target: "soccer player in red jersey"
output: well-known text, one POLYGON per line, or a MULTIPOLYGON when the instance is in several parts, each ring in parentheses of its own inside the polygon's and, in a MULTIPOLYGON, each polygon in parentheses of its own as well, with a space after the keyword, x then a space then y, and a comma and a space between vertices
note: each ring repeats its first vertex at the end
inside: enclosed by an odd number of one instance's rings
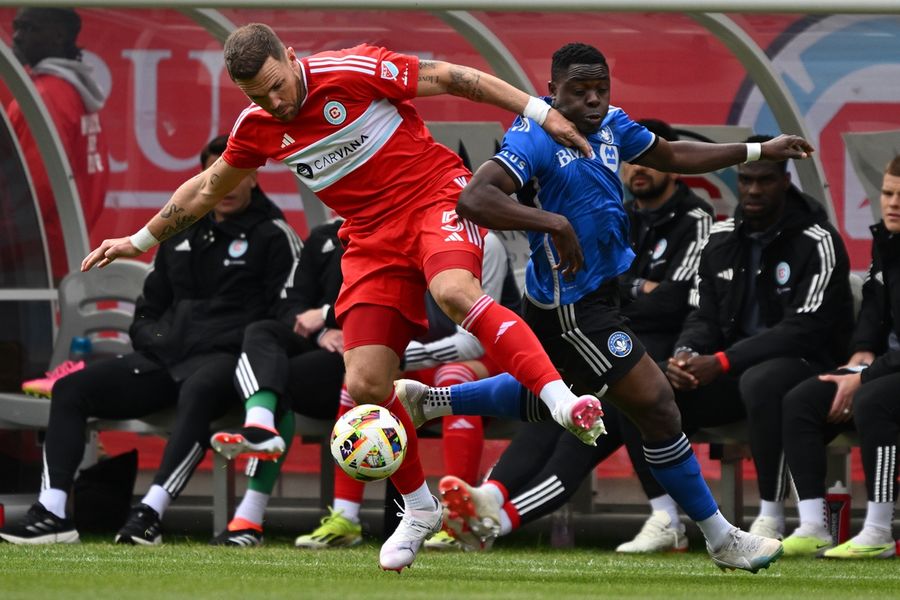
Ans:
MULTIPOLYGON (((555 419, 589 445, 604 431, 599 401, 593 396, 575 396, 564 383, 531 330, 518 316, 484 294, 480 284, 484 230, 456 216, 457 200, 470 175, 459 157, 433 140, 410 100, 418 96, 449 94, 487 103, 530 117, 560 142, 592 157, 592 150, 573 124, 544 102, 476 69, 435 61, 428 61, 367 45, 300 58, 266 25, 253 23, 235 30, 224 43, 225 64, 232 79, 253 103, 236 119, 225 153, 212 167, 181 185, 164 208, 133 236, 106 240, 85 258, 82 269, 105 265, 119 257, 133 257, 195 222, 244 178, 271 159, 283 161, 327 205, 347 220, 339 234, 346 247, 341 264, 345 280, 334 310, 344 333, 347 390, 356 402, 385 405, 404 423, 409 438, 406 459, 392 480, 405 501, 403 520, 380 550, 381 568, 399 571, 412 563, 424 539, 441 527, 441 508, 426 486, 418 452, 414 425, 394 393, 393 380, 408 342, 427 326, 423 298, 426 285, 444 312, 479 339, 489 357, 545 401, 555 419)), ((558 230, 551 233, 562 273, 575 273, 583 264, 583 254, 570 224, 562 218, 558 230)))

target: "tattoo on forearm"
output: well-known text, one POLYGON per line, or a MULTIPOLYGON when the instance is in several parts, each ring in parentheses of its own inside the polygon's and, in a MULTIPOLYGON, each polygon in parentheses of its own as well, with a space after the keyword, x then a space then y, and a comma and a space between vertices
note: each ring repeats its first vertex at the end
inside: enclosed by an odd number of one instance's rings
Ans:
POLYGON ((187 228, 197 221, 198 217, 194 215, 185 213, 185 209, 178 206, 171 202, 163 208, 159 216, 171 222, 165 226, 158 239, 162 241, 187 228))
POLYGON ((451 80, 448 89, 450 94, 464 97, 474 101, 480 102, 484 101, 484 91, 480 86, 480 73, 470 69, 454 66, 450 71, 451 80))

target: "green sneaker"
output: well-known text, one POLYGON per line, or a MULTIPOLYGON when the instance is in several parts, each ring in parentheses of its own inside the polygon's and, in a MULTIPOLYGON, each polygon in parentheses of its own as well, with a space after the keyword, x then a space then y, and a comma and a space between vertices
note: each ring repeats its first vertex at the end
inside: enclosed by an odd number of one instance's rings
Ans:
POLYGON ((434 550, 440 551, 449 550, 462 550, 462 546, 452 535, 445 531, 441 530, 433 535, 424 542, 425 549, 434 550))
POLYGON ((824 551, 834 547, 830 534, 824 527, 820 528, 804 526, 800 526, 792 534, 783 540, 784 556, 820 556, 824 551))
POLYGON ((354 546, 362 542, 361 528, 360 524, 352 522, 341 515, 341 511, 336 511, 329 506, 330 514, 321 519, 319 527, 309 534, 298 536, 295 541, 295 546, 300 548, 319 549, 354 546))
POLYGON ((823 555, 824 558, 853 559, 882 558, 893 558, 896 554, 896 543, 892 540, 886 544, 864 545, 853 542, 855 538, 826 551, 823 555))

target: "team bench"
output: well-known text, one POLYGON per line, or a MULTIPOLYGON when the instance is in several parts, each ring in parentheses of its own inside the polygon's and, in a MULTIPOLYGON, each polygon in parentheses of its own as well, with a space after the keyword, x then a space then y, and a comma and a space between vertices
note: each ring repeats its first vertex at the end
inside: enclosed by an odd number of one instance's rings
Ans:
MULTIPOLYGON (((51 368, 67 359, 70 340, 76 336, 91 336, 96 354, 115 355, 132 351, 127 334, 134 313, 129 308, 141 291, 148 265, 138 261, 119 259, 103 269, 68 275, 61 283, 59 289, 60 328, 51 358, 51 368)), ((711 443, 711 456, 721 461, 721 479, 718 498, 723 514, 739 523, 743 515, 743 461, 749 457, 746 424, 739 424, 703 430, 692 436, 693 443, 711 443)), ((49 418, 50 400, 17 393, 0 393, 0 429, 45 429, 49 418)), ((305 444, 318 444, 320 448, 320 504, 323 508, 331 502, 334 488, 333 469, 329 445, 332 420, 314 419, 297 415, 296 432, 305 444)), ((212 487, 213 525, 215 533, 224 529, 234 507, 235 471, 232 463, 214 453, 212 487)), ((90 436, 99 431, 120 431, 167 436, 174 422, 172 409, 140 419, 117 421, 93 420, 88 424, 90 436)), ((849 482, 849 447, 858 443, 854 434, 840 436, 831 446, 833 453, 829 462, 829 478, 849 482)), ((508 440, 515 430, 515 423, 495 421, 484 430, 487 438, 508 440)), ((593 503, 588 483, 573 499, 576 512, 590 511, 593 503)), ((238 424, 241 417, 236 411, 213 425, 214 430, 238 424)), ((87 465, 97 458, 89 452, 96 445, 88 444, 87 465)), ((857 293, 862 280, 855 282, 857 293)))

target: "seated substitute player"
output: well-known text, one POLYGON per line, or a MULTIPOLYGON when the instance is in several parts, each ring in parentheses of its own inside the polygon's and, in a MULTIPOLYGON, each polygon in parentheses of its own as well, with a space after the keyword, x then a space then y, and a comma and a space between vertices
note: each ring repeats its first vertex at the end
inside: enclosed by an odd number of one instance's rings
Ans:
POLYGON ((882 220, 873 226, 872 262, 863 289, 863 300, 852 341, 852 354, 848 362, 836 371, 809 379, 796 387, 785 397, 783 426, 785 452, 798 494, 799 527, 783 541, 787 555, 823 555, 829 558, 891 558, 897 553, 891 527, 898 486, 897 440, 900 433, 900 339, 900 186, 900 155, 888 164, 883 177, 880 200, 882 220), (838 434, 855 428, 859 432, 868 503, 863 528, 857 535, 834 548, 826 521, 827 509, 825 500, 826 444, 838 434))
MULTIPOLYGON (((591 147, 575 127, 550 106, 485 73, 439 61, 427 61, 367 45, 299 58, 266 25, 252 22, 233 31, 224 44, 225 63, 232 81, 254 102, 236 120, 226 151, 209 172, 185 182, 156 216, 134 236, 105 240, 83 260, 82 268, 101 267, 120 256, 133 257, 195 222, 243 178, 272 159, 281 160, 333 210, 347 219, 340 232, 347 249, 341 261, 345 281, 335 309, 345 340, 346 385, 355 402, 385 405, 405 424, 409 435, 406 458, 391 480, 404 497, 404 515, 396 531, 383 545, 379 557, 381 568, 399 571, 412 563, 424 539, 440 527, 442 510, 426 485, 413 425, 394 395, 393 380, 408 342, 427 328, 423 297, 427 287, 446 314, 478 338, 489 357, 522 382, 548 405, 555 419, 589 444, 603 431, 600 404, 593 395, 577 396, 565 384, 529 327, 520 318, 485 295, 480 285, 483 230, 455 214, 457 199, 469 176, 459 157, 433 140, 411 102, 414 97, 451 94, 529 115, 557 139, 591 154, 591 147)), ((579 269, 582 257, 572 228, 566 224, 554 233, 565 273, 579 269)))
POLYGON ((213 449, 230 458, 240 454, 250 455, 263 460, 258 462, 248 482, 248 488, 226 529, 211 541, 215 545, 254 546, 262 543, 264 513, 294 436, 294 412, 314 418, 331 419, 336 412, 344 378, 343 336, 334 319, 333 306, 342 283, 340 260, 343 250, 337 234, 343 220, 335 219, 312 229, 304 244, 298 265, 293 271, 293 281, 280 305, 280 320, 259 321, 250 325, 245 332, 241 354, 234 375, 234 385, 245 402, 246 414, 244 427, 237 431, 217 432, 210 441, 213 449))
MULTIPOLYGON (((689 307, 688 298, 702 247, 712 223, 712 209, 675 175, 643 166, 622 163, 621 178, 634 199, 624 205, 630 219, 630 241, 636 257, 628 271, 619 278, 622 312, 655 361, 670 357, 689 307)), ((623 444, 623 434, 639 440, 639 433, 626 417, 607 405, 604 420, 608 430, 595 447, 573 444, 563 430, 551 422, 530 422, 523 425, 491 471, 490 478, 480 489, 497 488, 496 493, 484 498, 488 513, 500 515, 498 535, 504 535, 559 508, 569 500, 585 476, 623 444), (510 500, 499 506, 504 497, 510 500)), ((646 535, 617 548, 622 552, 644 552, 687 548, 687 540, 682 529, 647 539, 646 535)), ((652 477, 642 483, 655 509, 666 498, 677 516, 677 506, 652 477)), ((654 119, 637 121, 663 139, 674 143, 679 138, 668 124, 654 119)), ((467 546, 482 549, 490 544, 463 532, 460 537, 467 546)), ((452 474, 442 483, 446 488, 454 485, 452 474)), ((458 524, 454 527, 459 531, 465 529, 458 524)))
MULTIPOLYGON (((782 544, 740 531, 722 516, 703 478, 686 436, 682 433, 679 413, 666 378, 625 324, 618 307, 618 275, 626 271, 635 256, 628 242, 628 221, 622 205, 622 188, 617 174, 622 160, 678 173, 699 173, 755 159, 805 158, 812 149, 803 138, 785 135, 763 144, 713 144, 698 142, 667 142, 631 120, 620 107, 610 107, 610 72, 604 56, 592 46, 577 43, 564 46, 553 55, 549 101, 587 136, 595 151, 588 157, 557 143, 526 117, 517 119, 507 132, 500 153, 480 168, 461 196, 457 211, 461 217, 494 229, 522 229, 528 231, 532 255, 527 268, 524 316, 555 362, 578 391, 593 390, 606 395, 639 427, 653 474, 704 532, 712 560, 721 567, 758 571, 780 557, 782 544), (559 268, 559 257, 572 254, 554 233, 570 226, 575 230, 584 258, 577 269, 559 268), (541 192, 532 207, 519 204, 508 196, 536 177, 541 192)), ((443 488, 444 502, 452 513, 473 515, 467 526, 480 527, 465 488, 443 488)), ((461 386, 481 386, 483 403, 495 406, 505 386, 518 387, 509 377, 501 376, 461 386)), ((402 383, 396 387, 410 405, 420 405, 421 388, 402 383)))
MULTIPOLYGON (((481 379, 501 372, 490 360, 483 356, 484 351, 477 339, 460 327, 453 335, 440 337, 431 331, 444 329, 438 321, 447 321, 443 314, 433 316, 429 313, 429 337, 439 337, 432 341, 414 341, 409 344, 404 355, 404 369, 410 377, 427 376, 439 387, 481 379)), ((359 515, 363 499, 365 485, 347 476, 339 466, 334 465, 335 491, 332 508, 314 531, 296 537, 295 545, 302 548, 321 549, 356 545, 363 539, 359 515)), ((444 464, 449 472, 472 484, 476 483, 483 447, 483 423, 479 416, 454 415, 442 418, 444 464)), ((508 255, 501 239, 491 231, 485 237, 485 248, 483 260, 483 285, 487 294, 512 310, 517 310, 521 302, 521 297, 509 266, 508 255)), ((432 549, 456 548, 457 544, 449 534, 441 530, 426 540, 425 546, 432 549)), ((338 418, 357 405, 345 391, 341 396, 338 418)), ((586 445, 567 434, 582 447, 586 445)))
MULTIPOLYGON (((0 537, 8 542, 36 544, 79 541, 79 534, 65 512, 67 496, 84 451, 84 431, 88 418, 119 419, 139 418, 170 407, 177 408, 176 420, 152 486, 114 538, 121 544, 158 544, 162 540, 160 519, 172 500, 182 491, 208 448, 210 423, 240 401, 231 382, 245 327, 255 320, 271 316, 289 280, 300 242, 284 220, 281 211, 257 188, 255 175, 249 175, 196 227, 170 238, 159 248, 135 308, 135 316, 130 331, 134 352, 117 358, 100 361, 55 382, 44 448, 44 471, 40 496, 21 522, 9 523, 0 530, 0 537)), ((220 136, 205 146, 200 159, 206 169, 225 151, 226 136, 220 136)))
MULTIPOLYGON (((793 187, 784 161, 740 165, 738 169, 739 204, 734 217, 715 225, 701 256, 696 299, 700 306, 688 316, 673 357, 668 360, 666 373, 674 387, 682 418, 694 428, 723 424, 747 418, 751 450, 758 477, 760 511, 749 531, 766 537, 782 539, 784 531, 784 502, 789 482, 781 440, 783 397, 803 379, 836 365, 845 352, 852 319, 852 298, 849 286, 849 262, 843 242, 819 202, 793 187)), ((631 452, 638 475, 649 479, 638 451, 631 452)), ((760 135, 750 140, 768 140, 760 135)))

